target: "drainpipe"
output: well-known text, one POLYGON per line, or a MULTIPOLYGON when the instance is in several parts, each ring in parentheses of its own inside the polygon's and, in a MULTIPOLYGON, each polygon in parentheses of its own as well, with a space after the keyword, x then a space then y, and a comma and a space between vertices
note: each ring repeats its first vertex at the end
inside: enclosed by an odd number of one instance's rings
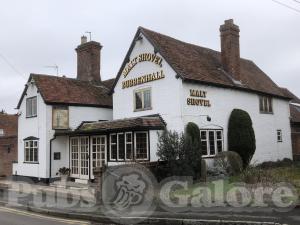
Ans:
POLYGON ((56 139, 56 136, 55 136, 51 139, 50 140, 50 159, 49 170, 50 168, 49 173, 49 182, 50 184, 50 180, 52 176, 51 171, 52 173, 52 141, 56 139))

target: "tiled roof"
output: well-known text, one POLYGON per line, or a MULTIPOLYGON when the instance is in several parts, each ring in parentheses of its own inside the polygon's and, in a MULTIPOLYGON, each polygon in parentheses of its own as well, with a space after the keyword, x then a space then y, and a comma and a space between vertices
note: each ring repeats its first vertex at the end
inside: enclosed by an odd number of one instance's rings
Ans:
POLYGON ((118 131, 123 130, 152 130, 150 129, 160 130, 165 129, 166 125, 165 121, 158 115, 153 115, 151 116, 137 117, 121 119, 109 121, 89 122, 84 122, 74 131, 61 131, 63 132, 58 131, 55 135, 77 134, 87 133, 108 132, 118 131))
POLYGON ((12 136, 17 136, 18 130, 18 117, 17 115, 13 115, 2 113, 0 113, 0 129, 3 129, 4 131, 4 135, 6 136, 3 136, 4 138, 12 136))
POLYGON ((300 123, 300 106, 290 105, 291 118, 291 122, 298 123, 300 123))
MULTIPOLYGON (((257 66, 251 60, 241 59, 240 64, 241 81, 242 85, 234 82, 230 75, 224 71, 221 61, 221 53, 217 51, 202 47, 192 44, 186 43, 168 36, 140 27, 136 33, 135 40, 142 32, 154 47, 164 58, 177 74, 180 77, 185 81, 200 82, 204 84, 214 85, 224 87, 241 89, 247 91, 263 93, 285 98, 285 96, 277 85, 257 66)), ((119 72, 114 85, 115 86, 121 74, 123 68, 126 64, 126 60, 125 60, 119 72)), ((126 57, 127 59, 131 50, 135 42, 134 41, 126 57)))
POLYGON ((147 117, 140 117, 128 118, 116 120, 108 121, 104 121, 89 123, 84 123, 77 129, 80 131, 95 131, 95 130, 99 131, 106 130, 114 130, 130 128, 130 129, 141 128, 139 129, 146 128, 156 128, 163 129, 165 126, 165 124, 161 117, 157 116, 151 116, 147 117))
POLYGON ((285 95, 286 96, 290 98, 291 98, 291 103, 293 103, 300 104, 300 99, 289 90, 286 88, 281 88, 282 91, 285 95))
MULTIPOLYGON (((36 74, 31 74, 29 80, 33 79, 42 97, 46 104, 56 104, 79 105, 90 106, 112 108, 112 96, 108 94, 114 79, 112 79, 105 81, 97 83, 92 83, 87 81, 83 81, 76 79, 46 75, 36 74)), ((19 108, 27 89, 26 87, 20 100, 17 108, 19 108)))

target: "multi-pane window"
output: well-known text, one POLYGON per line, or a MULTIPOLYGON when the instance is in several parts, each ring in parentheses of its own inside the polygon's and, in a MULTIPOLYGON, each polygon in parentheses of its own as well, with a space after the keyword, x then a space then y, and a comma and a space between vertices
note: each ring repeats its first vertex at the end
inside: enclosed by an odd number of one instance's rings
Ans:
POLYGON ((263 113, 273 113, 272 98, 267 96, 260 96, 259 99, 259 104, 260 112, 263 113))
POLYGON ((4 136, 4 129, 0 129, 0 136, 4 136))
POLYGON ((221 130, 201 130, 200 132, 202 155, 205 156, 214 156, 218 153, 223 151, 223 131, 221 130))
POLYGON ((148 159, 148 132, 136 132, 135 131, 134 136, 132 132, 125 132, 123 133, 111 134, 110 137, 110 160, 116 161, 133 160, 134 158, 138 160, 144 160, 148 159), (133 137, 135 137, 135 147, 134 149, 134 144, 133 137))
POLYGON ((25 162, 36 163, 38 162, 38 140, 26 140, 25 142, 24 140, 25 148, 25 162))
POLYGON ((149 88, 145 89, 143 89, 135 91, 134 96, 135 111, 139 111, 152 109, 151 108, 151 89, 149 88))
POLYGON ((27 98, 26 101, 26 117, 33 117, 37 116, 37 97, 35 96, 36 97, 27 98))
POLYGON ((148 136, 147 132, 136 132, 135 135, 135 158, 139 160, 147 160, 148 158, 148 136))
POLYGON ((71 138, 71 174, 77 174, 75 175, 79 174, 79 138, 71 138))
POLYGON ((283 141, 282 134, 282 130, 277 130, 277 142, 282 142, 283 141))

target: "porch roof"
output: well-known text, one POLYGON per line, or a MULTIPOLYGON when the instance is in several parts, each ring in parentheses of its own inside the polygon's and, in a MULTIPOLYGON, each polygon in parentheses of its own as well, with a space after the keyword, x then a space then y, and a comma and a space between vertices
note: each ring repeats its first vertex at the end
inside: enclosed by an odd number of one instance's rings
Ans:
POLYGON ((162 119, 160 115, 150 115, 152 116, 137 117, 121 119, 109 121, 89 122, 83 122, 76 130, 72 131, 68 130, 69 131, 56 131, 55 135, 58 136, 82 134, 93 134, 111 132, 126 130, 130 131, 131 130, 161 130, 165 129, 166 125, 165 121, 162 119))

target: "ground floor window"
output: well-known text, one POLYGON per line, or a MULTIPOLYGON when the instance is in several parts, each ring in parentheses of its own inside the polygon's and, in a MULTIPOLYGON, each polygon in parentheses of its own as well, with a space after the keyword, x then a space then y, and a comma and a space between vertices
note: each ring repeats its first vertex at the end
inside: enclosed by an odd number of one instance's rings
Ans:
POLYGON ((211 156, 215 156, 218 153, 223 151, 223 130, 200 130, 201 142, 201 144, 202 156, 207 157, 211 156))
POLYGON ((25 162, 34 163, 38 163, 38 140, 27 140, 23 142, 25 143, 25 162))
POLYGON ((148 132, 124 132, 120 133, 110 134, 110 160, 113 161, 121 161, 137 159, 138 160, 146 160, 149 158, 148 151, 148 132), (134 141, 135 145, 132 145, 134 141))

